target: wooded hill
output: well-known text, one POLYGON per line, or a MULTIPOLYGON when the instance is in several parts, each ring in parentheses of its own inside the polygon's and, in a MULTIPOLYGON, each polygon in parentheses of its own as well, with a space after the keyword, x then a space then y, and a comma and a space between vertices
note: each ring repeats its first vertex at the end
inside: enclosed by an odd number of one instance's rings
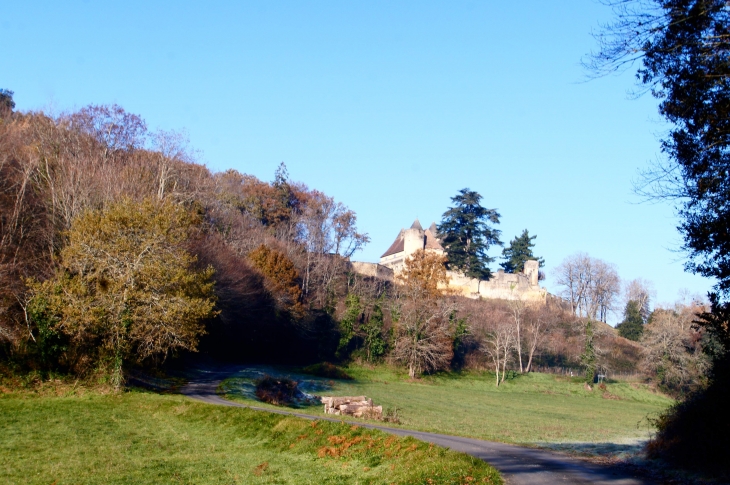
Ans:
MULTIPOLYGON (((357 227, 355 213, 322 192, 291 181, 282 163, 270 183, 233 170, 214 173, 198 162, 185 137, 178 133, 149 131, 142 119, 116 106, 92 106, 58 116, 0 110, 0 355, 5 362, 24 368, 85 374, 102 371, 123 381, 123 370, 134 365, 156 365, 172 356, 200 351, 217 359, 283 363, 298 363, 355 358, 370 362, 386 359, 408 366, 412 375, 465 366, 474 368, 532 370, 540 366, 572 368, 580 372, 586 342, 585 325, 556 301, 540 309, 498 301, 473 301, 435 291, 445 263, 426 254, 412 258, 399 285, 361 277, 349 271, 348 258, 369 240, 357 227)), ((596 333, 597 365, 611 372, 636 372, 643 355, 642 347, 619 337, 608 326, 599 326, 596 333)))
MULTIPOLYGON (((197 162, 183 135, 166 132, 149 132, 143 120, 117 106, 91 106, 55 117, 42 113, 23 113, 4 110, 0 119, 0 340, 4 356, 34 366, 47 366, 84 373, 116 355, 120 347, 109 340, 127 339, 125 353, 137 360, 158 361, 181 350, 201 349, 221 357, 280 361, 310 360, 332 356, 338 342, 332 309, 345 290, 345 265, 348 257, 369 239, 357 230, 355 213, 322 192, 289 181, 283 164, 271 184, 232 170, 215 174, 197 162), (114 315, 73 315, 67 307, 85 302, 87 313, 98 312, 99 299, 113 290, 126 294, 132 287, 109 286, 124 274, 123 245, 154 226, 162 239, 136 262, 164 263, 163 252, 178 251, 176 258, 188 258, 180 268, 201 276, 199 283, 215 282, 211 293, 204 295, 215 307, 198 313, 202 324, 188 335, 172 335, 180 329, 151 328, 158 336, 132 338, 129 318, 114 329, 114 315), (170 232, 185 226, 181 233, 169 239, 170 232), (139 220, 119 222, 125 214, 139 220), (82 285, 74 291, 64 280, 82 285)), ((181 287, 157 288, 149 281, 144 289, 156 301, 187 290, 181 287)), ((129 314, 132 304, 128 298, 113 310, 129 314)), ((143 270, 126 264, 130 278, 143 270)), ((170 277, 161 268, 151 269, 159 277, 170 277)), ((185 310, 180 308, 160 309, 159 314, 185 310)))

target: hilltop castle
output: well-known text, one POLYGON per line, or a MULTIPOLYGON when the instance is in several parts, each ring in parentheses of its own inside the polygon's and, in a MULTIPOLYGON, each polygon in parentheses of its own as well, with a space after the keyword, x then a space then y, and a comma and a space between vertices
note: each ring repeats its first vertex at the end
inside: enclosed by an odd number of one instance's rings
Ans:
MULTIPOLYGON (((530 260, 525 263, 524 273, 509 274, 500 269, 487 281, 467 277, 458 272, 448 271, 449 282, 448 288, 470 298, 498 299, 532 301, 545 301, 547 291, 538 285, 538 261, 530 260)), ((362 275, 394 281, 396 275, 403 270, 406 258, 418 250, 423 250, 443 255, 445 251, 438 238, 436 224, 432 223, 430 227, 424 230, 417 218, 409 228, 401 230, 393 243, 382 255, 379 263, 351 262, 354 271, 362 275)))

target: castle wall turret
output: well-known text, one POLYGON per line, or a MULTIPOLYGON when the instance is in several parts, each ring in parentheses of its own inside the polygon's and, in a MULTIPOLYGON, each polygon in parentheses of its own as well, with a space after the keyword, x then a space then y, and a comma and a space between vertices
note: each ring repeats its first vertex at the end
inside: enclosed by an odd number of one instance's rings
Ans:
POLYGON ((424 231, 416 228, 411 228, 404 231, 404 249, 405 257, 409 256, 415 252, 424 248, 425 241, 424 236, 424 231))

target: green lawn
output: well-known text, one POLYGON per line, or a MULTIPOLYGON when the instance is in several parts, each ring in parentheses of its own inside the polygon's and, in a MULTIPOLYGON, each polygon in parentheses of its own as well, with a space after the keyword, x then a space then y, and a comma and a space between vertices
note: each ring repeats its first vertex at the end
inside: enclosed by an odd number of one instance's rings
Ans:
MULTIPOLYGON (((397 408, 404 427, 420 430, 522 444, 603 442, 629 442, 648 437, 650 430, 646 417, 655 415, 672 403, 671 399, 650 391, 646 385, 634 383, 609 383, 606 391, 596 388, 592 391, 585 389, 581 379, 534 373, 509 380, 497 388, 492 375, 475 373, 453 374, 426 377, 417 381, 410 381, 405 374, 383 366, 372 369, 352 365, 345 370, 354 377, 355 381, 335 381, 297 374, 293 369, 254 368, 244 371, 237 377, 225 381, 222 390, 228 398, 262 406, 253 395, 251 382, 259 372, 288 374, 301 381, 305 388, 319 395, 366 395, 386 407, 397 408)), ((299 410, 313 414, 322 414, 321 406, 310 406, 299 410)))
POLYGON ((31 394, 0 394, 0 483, 7 484, 226 484, 287 483, 291 484, 486 483, 502 483, 496 471, 482 461, 408 438, 399 438, 380 432, 346 424, 307 420, 244 409, 201 404, 177 395, 163 395, 141 392, 128 392, 116 395, 86 394, 82 396, 52 397, 35 397, 31 394))

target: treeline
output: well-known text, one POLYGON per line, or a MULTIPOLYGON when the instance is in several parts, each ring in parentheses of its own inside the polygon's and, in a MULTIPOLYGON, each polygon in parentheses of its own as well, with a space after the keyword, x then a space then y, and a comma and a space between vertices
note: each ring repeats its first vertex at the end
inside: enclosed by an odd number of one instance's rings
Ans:
MULTIPOLYGON (((369 362, 387 361, 406 367, 411 375, 465 367, 495 371, 498 385, 509 371, 529 372, 537 366, 569 367, 588 374, 644 371, 667 389, 689 389, 701 374, 703 361, 686 356, 687 343, 696 345, 686 311, 679 321, 666 312, 646 326, 646 342, 667 342, 662 337, 679 323, 685 334, 672 337, 670 350, 634 343, 619 337, 610 327, 576 311, 582 307, 553 297, 543 304, 465 299, 445 291, 449 259, 453 267, 458 244, 448 246, 448 255, 418 252, 410 258, 396 285, 351 273, 348 258, 369 240, 356 226, 356 214, 321 192, 291 181, 282 163, 270 183, 232 170, 215 174, 197 162, 182 134, 149 131, 141 118, 115 106, 91 106, 61 116, 15 112, 7 102, 0 116, 0 351, 4 362, 25 368, 78 374, 105 373, 119 386, 129 366, 160 364, 170 357, 200 351, 219 359, 285 363, 358 359, 369 362)), ((510 252, 516 268, 532 257, 532 238, 525 231, 523 249, 513 241, 510 252)), ((480 196, 465 189, 445 215, 460 211, 466 201, 478 209, 480 196)), ((649 305, 643 298, 641 312, 649 305)))
POLYGON ((184 351, 200 349, 222 358, 282 361, 331 358, 337 347, 337 328, 332 316, 337 302, 346 292, 345 268, 350 255, 368 241, 367 235, 357 231, 355 213, 321 192, 290 181, 282 163, 271 183, 231 170, 215 174, 197 162, 182 134, 149 131, 141 118, 115 106, 91 106, 55 117, 42 113, 14 113, 10 92, 3 91, 4 109, 0 111, 0 345, 4 360, 29 367, 86 373, 98 370, 110 371, 134 363, 154 363, 184 351))

